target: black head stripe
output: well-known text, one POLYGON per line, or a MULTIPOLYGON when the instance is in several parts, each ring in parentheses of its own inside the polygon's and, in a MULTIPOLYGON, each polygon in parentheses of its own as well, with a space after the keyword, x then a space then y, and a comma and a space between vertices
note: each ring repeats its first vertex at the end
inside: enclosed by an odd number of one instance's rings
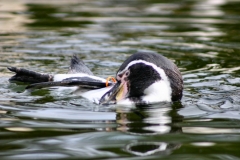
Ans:
MULTIPOLYGON (((127 67, 130 62, 137 60, 142 60, 151 63, 164 70, 164 71, 170 82, 170 84, 172 91, 172 99, 173 101, 180 100, 182 96, 183 84, 182 77, 180 72, 176 65, 170 60, 160 54, 149 52, 139 52, 130 56, 120 67, 117 73, 123 71, 127 67)), ((142 80, 138 82, 136 80, 136 84, 133 88, 133 85, 131 89, 133 95, 138 94, 143 94, 143 90, 150 86, 148 85, 153 83, 154 79, 161 79, 161 77, 156 76, 160 76, 158 72, 153 69, 150 69, 154 72, 153 73, 149 73, 149 68, 142 69, 141 64, 137 70, 136 74, 137 73, 139 74, 135 76, 141 77, 145 77, 146 78, 142 78, 142 80), (137 90, 132 90, 133 89, 139 85, 142 85, 142 89, 140 93, 134 92, 137 90)), ((133 82, 136 78, 132 77, 133 82)))
POLYGON ((145 63, 137 63, 129 67, 130 73, 129 78, 128 76, 129 84, 130 84, 129 87, 130 92, 129 93, 129 97, 138 97, 143 95, 145 89, 155 82, 161 79, 160 75, 159 74, 152 66, 144 64, 145 63))
POLYGON ((143 60, 147 62, 155 64, 156 66, 164 69, 165 68, 172 70, 176 69, 175 68, 175 64, 170 60, 160 54, 149 52, 138 52, 132 55, 128 58, 123 63, 120 67, 118 71, 119 72, 125 69, 129 63, 135 60, 143 60))

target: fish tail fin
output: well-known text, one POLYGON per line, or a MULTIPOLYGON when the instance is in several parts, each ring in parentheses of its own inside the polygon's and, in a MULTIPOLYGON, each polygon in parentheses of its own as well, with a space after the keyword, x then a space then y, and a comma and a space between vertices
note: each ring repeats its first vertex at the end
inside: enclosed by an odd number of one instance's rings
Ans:
POLYGON ((8 80, 11 81, 15 81, 26 82, 35 83, 46 82, 53 81, 53 75, 47 74, 38 73, 36 72, 21 68, 13 67, 7 67, 8 69, 9 70, 15 73, 17 73, 8 80))

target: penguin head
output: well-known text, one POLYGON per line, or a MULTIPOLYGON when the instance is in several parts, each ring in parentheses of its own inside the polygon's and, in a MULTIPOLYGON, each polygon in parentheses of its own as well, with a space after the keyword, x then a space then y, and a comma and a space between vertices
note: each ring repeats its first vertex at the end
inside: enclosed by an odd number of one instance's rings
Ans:
POLYGON ((116 78, 117 82, 108 92, 104 94, 100 100, 100 104, 114 104, 118 103, 120 104, 126 102, 134 103, 147 104, 165 101, 171 101, 180 100, 182 96, 183 83, 181 75, 178 69, 174 63, 168 59, 159 54, 154 53, 142 52, 138 52, 129 57, 120 67, 116 74, 116 78))

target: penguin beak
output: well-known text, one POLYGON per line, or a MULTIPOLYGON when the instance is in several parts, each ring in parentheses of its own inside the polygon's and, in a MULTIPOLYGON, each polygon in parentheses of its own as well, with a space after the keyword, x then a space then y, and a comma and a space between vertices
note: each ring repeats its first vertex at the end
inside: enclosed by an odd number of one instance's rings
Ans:
POLYGON ((127 83, 125 82, 117 82, 113 87, 112 89, 111 89, 106 93, 102 96, 99 102, 99 104, 107 105, 110 104, 115 104, 119 101, 125 98, 126 98, 127 92, 128 92, 127 89, 127 83))

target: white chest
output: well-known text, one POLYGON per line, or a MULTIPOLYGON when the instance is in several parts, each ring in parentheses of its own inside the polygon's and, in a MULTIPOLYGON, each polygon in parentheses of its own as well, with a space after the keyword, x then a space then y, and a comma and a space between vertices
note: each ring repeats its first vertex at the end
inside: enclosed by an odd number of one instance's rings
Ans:
POLYGON ((171 96, 172 92, 169 81, 165 80, 161 80, 159 81, 154 83, 147 88, 145 89, 144 94, 145 94, 142 98, 142 100, 148 103, 154 103, 167 101, 165 102, 171 102, 171 96))

